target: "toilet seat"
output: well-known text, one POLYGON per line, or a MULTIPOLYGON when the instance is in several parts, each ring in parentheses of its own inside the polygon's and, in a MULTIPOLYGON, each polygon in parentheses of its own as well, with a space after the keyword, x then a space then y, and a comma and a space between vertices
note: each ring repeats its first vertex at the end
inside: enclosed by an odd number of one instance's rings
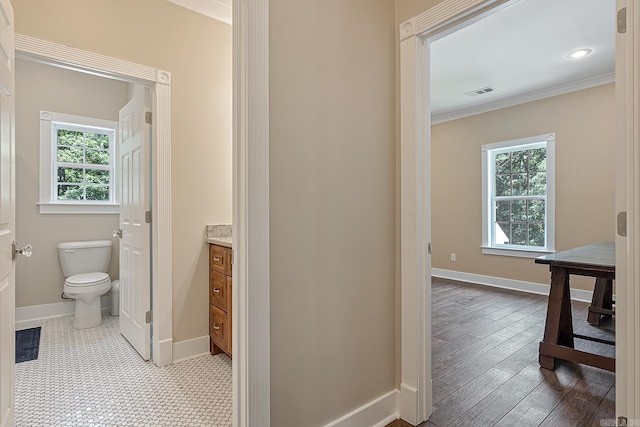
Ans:
POLYGON ((72 287, 81 287, 94 286, 101 285, 107 283, 111 283, 110 277, 107 273, 99 272, 94 272, 92 273, 86 273, 78 274, 68 277, 65 282, 65 286, 72 287))

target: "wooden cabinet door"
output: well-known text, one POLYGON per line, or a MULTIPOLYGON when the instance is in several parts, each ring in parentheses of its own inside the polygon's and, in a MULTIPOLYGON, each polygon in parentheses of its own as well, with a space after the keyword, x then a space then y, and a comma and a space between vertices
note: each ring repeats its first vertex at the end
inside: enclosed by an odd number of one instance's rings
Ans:
POLYGON ((227 313, 221 310, 214 305, 210 305, 210 336, 214 344, 219 347, 223 351, 228 352, 229 336, 229 331, 227 319, 227 313))
POLYGON ((228 307, 227 286, 227 276, 224 275, 216 271, 210 271, 209 287, 210 303, 214 305, 224 311, 227 311, 228 307))
POLYGON ((215 245, 210 245, 210 265, 211 269, 219 272, 225 274, 229 274, 230 268, 230 251, 223 247, 215 245))

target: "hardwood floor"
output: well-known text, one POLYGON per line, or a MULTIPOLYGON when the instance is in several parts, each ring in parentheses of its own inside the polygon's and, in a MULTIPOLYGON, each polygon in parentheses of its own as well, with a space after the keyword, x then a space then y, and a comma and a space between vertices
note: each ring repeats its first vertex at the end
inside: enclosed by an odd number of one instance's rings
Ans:
MULTIPOLYGON (((543 336, 547 297, 434 278, 432 282, 432 348, 433 412, 429 420, 419 426, 469 426, 473 427, 496 426, 600 426, 603 419, 613 419, 615 414, 615 373, 575 363, 561 362, 554 372, 539 367, 538 360, 538 344, 543 336)), ((586 323, 588 303, 572 302, 574 329, 576 333, 613 339, 615 327, 613 319, 605 319, 600 327, 594 327, 586 323)), ((576 348, 595 352, 609 356, 615 356, 615 347, 580 340, 576 340, 576 348)), ((410 425, 398 419, 387 427, 402 427, 410 425)))

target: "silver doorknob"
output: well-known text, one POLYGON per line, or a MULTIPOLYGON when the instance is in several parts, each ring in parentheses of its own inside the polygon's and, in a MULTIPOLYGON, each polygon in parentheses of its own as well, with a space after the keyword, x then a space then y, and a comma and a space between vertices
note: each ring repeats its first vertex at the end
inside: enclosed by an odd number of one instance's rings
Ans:
POLYGON ((116 237, 122 238, 122 229, 117 229, 119 230, 113 230, 113 235, 114 239, 116 237))
POLYGON ((28 244, 21 248, 20 249, 16 248, 17 244, 14 240, 12 243, 13 254, 12 258, 15 262, 16 256, 17 253, 21 254, 26 257, 31 257, 33 252, 31 244, 28 244))

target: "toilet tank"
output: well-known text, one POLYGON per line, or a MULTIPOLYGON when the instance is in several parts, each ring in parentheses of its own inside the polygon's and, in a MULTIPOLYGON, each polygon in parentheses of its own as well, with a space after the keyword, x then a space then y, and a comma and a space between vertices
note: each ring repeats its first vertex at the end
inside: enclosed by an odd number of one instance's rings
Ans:
POLYGON ((96 240, 92 241, 60 242, 57 246, 64 277, 69 277, 74 275, 83 273, 100 272, 108 273, 112 247, 112 241, 108 240, 96 240))

